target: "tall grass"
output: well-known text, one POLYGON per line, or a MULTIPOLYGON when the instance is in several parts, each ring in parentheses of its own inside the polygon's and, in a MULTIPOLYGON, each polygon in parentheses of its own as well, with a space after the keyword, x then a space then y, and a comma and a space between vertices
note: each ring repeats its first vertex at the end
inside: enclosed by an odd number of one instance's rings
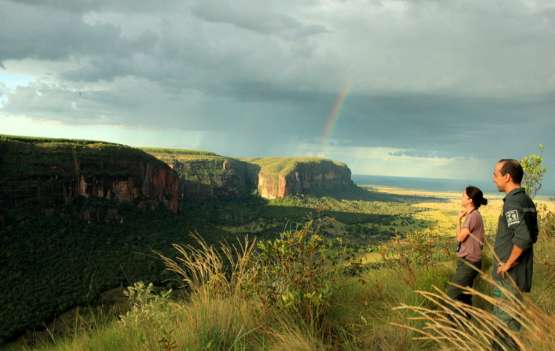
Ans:
POLYGON ((250 241, 247 237, 236 245, 230 245, 225 242, 221 242, 218 249, 209 244, 199 236, 195 235, 197 245, 192 244, 184 246, 177 244, 172 245, 178 254, 175 259, 159 254, 167 269, 177 274, 181 279, 187 288, 191 289, 194 294, 206 296, 229 297, 227 296, 238 297, 245 285, 250 284, 255 277, 256 271, 252 269, 253 253, 256 247, 256 240, 250 241))
MULTIPOLYGON (((445 281, 450 270, 446 267, 424 266, 410 268, 415 278, 409 282, 399 279, 399 268, 387 268, 352 277, 343 275, 344 261, 339 265, 334 265, 339 250, 335 247, 335 255, 330 255, 330 247, 324 244, 325 240, 311 230, 309 225, 299 230, 284 234, 280 240, 257 244, 247 241, 237 246, 221 245, 216 249, 197 238, 198 243, 187 247, 175 246, 180 255, 175 259, 163 257, 167 267, 178 274, 191 291, 191 303, 195 302, 200 309, 203 303, 218 304, 223 299, 229 304, 239 301, 249 301, 251 317, 256 319, 256 328, 242 328, 253 333, 244 338, 243 348, 286 350, 418 350, 420 346, 411 342, 412 332, 392 326, 388 323, 401 317, 401 313, 391 312, 392 307, 403 301, 423 302, 411 293, 411 287, 426 289, 445 281)), ((233 333, 229 336, 228 343, 240 334, 233 333)))
POLYGON ((503 350, 513 350, 501 341, 500 335, 508 335, 522 351, 529 351, 552 350, 555 346, 555 337, 552 332, 555 327, 555 317, 546 313, 527 298, 521 300, 510 290, 484 275, 482 279, 486 280, 491 286, 500 290, 506 298, 498 299, 469 287, 461 287, 465 293, 485 301, 489 304, 504 311, 512 318, 518 321, 522 328, 521 333, 511 329, 508 325, 489 310, 475 307, 449 298, 441 289, 435 288, 433 292, 429 291, 417 291, 417 293, 426 299, 430 307, 401 304, 396 310, 409 310, 414 316, 407 319, 419 322, 415 327, 407 324, 392 323, 395 325, 415 332, 420 335, 414 339, 432 341, 438 345, 441 350, 491 350, 493 343, 503 350))
MULTIPOLYGON (((434 286, 432 291, 416 290, 417 294, 425 299, 426 304, 413 305, 404 303, 393 309, 397 311, 408 311, 409 315, 405 323, 392 322, 393 325, 415 332, 418 335, 414 339, 429 341, 436 345, 440 350, 491 350, 493 345, 503 350, 511 350, 517 348, 523 351, 546 351, 555 349, 555 317, 553 313, 553 289, 555 285, 555 276, 550 259, 555 248, 554 232, 555 216, 545 208, 540 208, 540 218, 541 224, 540 239, 535 249, 536 272, 534 278, 533 293, 522 297, 513 281, 502 283, 493 279, 488 273, 479 270, 481 283, 478 288, 458 286, 467 294, 472 295, 477 306, 468 305, 448 297, 443 290, 434 286), (494 313, 494 309, 500 310, 520 324, 521 330, 515 331, 494 313), (494 297, 487 292, 495 289, 500 291, 502 297, 494 297), (508 345, 501 340, 503 335, 511 339, 514 345, 508 345)), ((494 256, 493 249, 489 245, 489 252, 494 256)))
POLYGON ((246 301, 257 308, 253 314, 259 316, 258 334, 273 350, 279 340, 297 340, 300 345, 319 345, 325 337, 330 340, 333 326, 326 318, 339 272, 343 267, 340 263, 337 248, 332 249, 327 240, 313 232, 310 224, 299 230, 284 233, 280 239, 270 242, 259 242, 246 240, 236 245, 220 244, 218 248, 209 245, 198 236, 196 245, 181 246, 173 245, 179 255, 174 259, 161 255, 168 269, 178 274, 186 287, 190 289, 192 298, 210 302, 225 300, 233 302, 246 301), (303 337, 284 337, 282 333, 292 336, 303 334, 303 337))

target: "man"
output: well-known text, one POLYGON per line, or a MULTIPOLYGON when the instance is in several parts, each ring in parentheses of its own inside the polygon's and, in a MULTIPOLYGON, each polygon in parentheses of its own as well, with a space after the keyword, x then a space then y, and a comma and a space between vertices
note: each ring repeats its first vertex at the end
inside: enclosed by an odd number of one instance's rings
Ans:
MULTIPOLYGON (((533 244, 537 241, 538 231, 538 225, 536 209, 534 203, 521 186, 522 179, 524 175, 523 168, 517 160, 509 159, 501 159, 495 166, 493 174, 493 180, 499 191, 507 194, 503 200, 503 210, 499 219, 494 248, 495 255, 493 271, 493 277, 500 286, 510 291, 519 298, 523 298, 521 293, 531 291, 533 268, 533 244)), ((512 329, 516 331, 520 331, 520 324, 500 308, 494 307, 494 313, 512 329)), ((518 349, 510 337, 506 336, 501 336, 499 341, 509 348, 518 349)), ((500 289, 494 289, 493 295, 504 299, 500 289)), ((501 346, 494 342, 494 350, 502 350, 501 346)))

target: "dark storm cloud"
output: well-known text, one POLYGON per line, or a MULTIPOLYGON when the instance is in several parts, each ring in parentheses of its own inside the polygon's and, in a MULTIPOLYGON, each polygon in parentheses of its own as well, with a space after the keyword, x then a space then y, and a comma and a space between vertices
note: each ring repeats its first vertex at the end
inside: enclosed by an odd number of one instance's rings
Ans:
POLYGON ((338 137, 345 139, 352 138, 360 145, 411 148, 416 145, 425 150, 431 150, 444 156, 471 155, 494 155, 507 149, 507 145, 515 149, 528 145, 550 140, 550 129, 545 127, 553 124, 552 113, 555 109, 555 100, 553 95, 529 98, 501 98, 493 99, 427 95, 418 95, 379 96, 369 97, 359 96, 348 98, 343 115, 343 119, 337 130, 338 137))
MULTIPOLYGON (((116 83, 120 94, 103 91, 68 91, 62 86, 40 86, 20 87, 4 109, 13 114, 28 114, 47 119, 57 118, 72 123, 100 123, 107 120, 115 124, 150 125, 160 127, 174 127, 193 130, 218 130, 243 135, 263 135, 267 138, 280 138, 284 135, 297 136, 298 140, 319 143, 327 117, 335 100, 334 94, 281 89, 275 86, 265 86, 259 83, 235 85, 235 96, 208 96, 191 92, 189 99, 169 93, 148 80, 127 79, 116 83)), ((404 153, 410 155, 453 157, 458 156, 494 156, 504 152, 507 142, 516 150, 541 142, 546 143, 551 139, 552 112, 555 108, 555 101, 552 95, 527 99, 486 99, 417 94, 371 96, 358 94, 347 97, 333 136, 338 146, 394 147, 411 149, 418 145, 418 150, 404 153)))
POLYGON ((550 133, 555 127, 551 116, 555 108, 555 8, 550 2, 507 0, 502 2, 468 1, 294 1, 200 0, 178 1, 0 1, 0 62, 8 73, 33 75, 34 81, 14 89, 0 88, 0 113, 61 121, 70 124, 107 124, 220 132, 219 144, 230 142, 238 154, 254 149, 272 153, 289 150, 291 143, 319 144, 325 124, 340 90, 350 87, 330 142, 337 147, 387 147, 405 149, 394 154, 399 156, 492 158, 533 148, 538 143, 546 143, 546 153, 553 149, 550 133))
POLYGON ((129 12, 152 12, 167 11, 176 7, 184 1, 176 0, 167 0, 161 1, 149 0, 145 1, 127 0, 120 0, 116 1, 110 0, 75 0, 71 1, 63 0, 7 0, 15 3, 39 7, 45 9, 55 9, 67 12, 82 13, 90 11, 99 11, 103 10, 129 12))
POLYGON ((292 40, 299 40, 312 35, 325 33, 327 31, 325 27, 321 25, 309 24, 304 24, 290 16, 267 11, 267 9, 250 6, 242 8, 235 3, 223 1, 206 0, 196 3, 193 9, 193 13, 198 17, 207 21, 212 22, 228 24, 252 31, 270 35, 277 35, 292 40))
POLYGON ((0 2, 0 12, 2 16, 0 23, 0 61, 24 59, 63 60, 70 57, 79 58, 85 58, 89 55, 113 57, 126 56, 135 51, 151 49, 153 42, 153 35, 147 32, 136 38, 122 38, 121 31, 117 26, 106 24, 89 25, 82 18, 72 13, 68 13, 57 9, 43 8, 39 6, 24 6, 8 2, 0 2))

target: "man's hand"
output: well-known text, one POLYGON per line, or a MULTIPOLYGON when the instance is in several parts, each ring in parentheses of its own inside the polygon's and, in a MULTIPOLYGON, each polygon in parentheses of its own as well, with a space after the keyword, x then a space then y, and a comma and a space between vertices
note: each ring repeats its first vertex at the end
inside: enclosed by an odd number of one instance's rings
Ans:
POLYGON ((511 264, 510 264, 507 262, 499 262, 497 270, 497 274, 502 275, 507 272, 518 264, 518 262, 514 262, 511 264))
POLYGON ((510 268, 507 264, 507 263, 500 262, 497 269, 497 274, 500 275, 504 275, 510 268))

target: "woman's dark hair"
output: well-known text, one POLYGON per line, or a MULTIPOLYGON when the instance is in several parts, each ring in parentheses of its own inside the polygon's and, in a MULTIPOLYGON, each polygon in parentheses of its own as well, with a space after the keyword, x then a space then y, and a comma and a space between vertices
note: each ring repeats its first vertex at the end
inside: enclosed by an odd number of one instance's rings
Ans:
POLYGON ((474 186, 466 186, 465 191, 466 195, 471 199, 473 203, 475 208, 478 209, 481 205, 485 205, 489 204, 487 199, 483 197, 483 192, 478 188, 474 186))

